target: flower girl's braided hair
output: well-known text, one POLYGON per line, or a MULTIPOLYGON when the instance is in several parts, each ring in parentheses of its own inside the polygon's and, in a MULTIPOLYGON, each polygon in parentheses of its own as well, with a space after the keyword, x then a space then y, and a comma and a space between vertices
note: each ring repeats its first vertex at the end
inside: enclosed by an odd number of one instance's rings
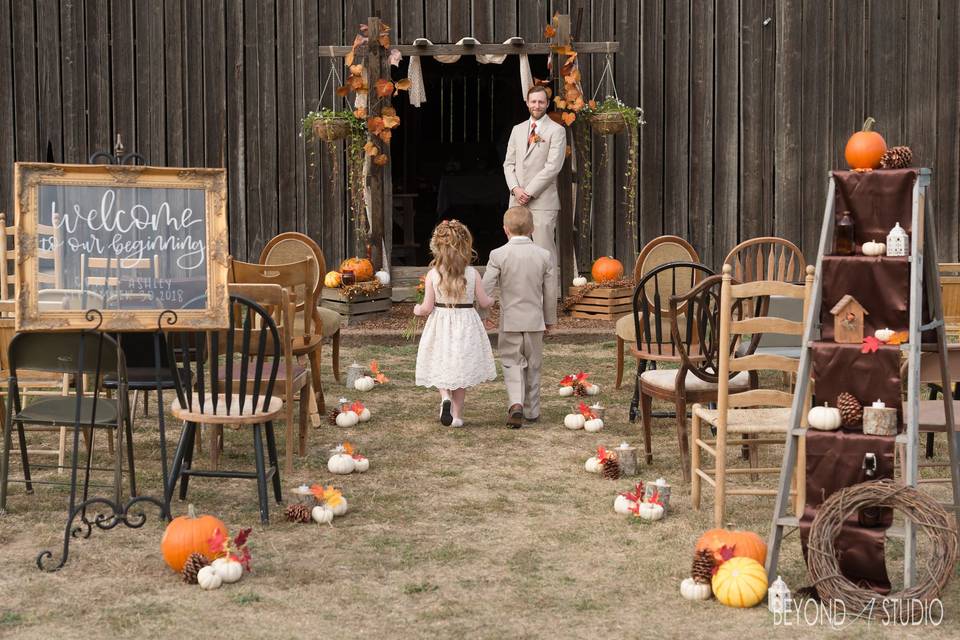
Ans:
POLYGON ((472 235, 467 227, 458 220, 450 220, 439 223, 433 233, 430 243, 430 249, 433 256, 431 266, 435 267, 440 277, 438 287, 443 295, 451 301, 458 301, 463 298, 466 290, 465 269, 475 257, 472 244, 473 240, 472 235))

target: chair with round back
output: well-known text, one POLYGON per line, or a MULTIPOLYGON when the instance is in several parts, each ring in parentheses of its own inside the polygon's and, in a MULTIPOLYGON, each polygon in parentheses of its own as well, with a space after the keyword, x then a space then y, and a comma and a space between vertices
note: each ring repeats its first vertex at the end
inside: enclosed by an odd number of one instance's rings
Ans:
POLYGON ((731 265, 733 279, 745 283, 763 280, 787 282, 802 282, 805 276, 806 262, 802 253, 796 245, 786 239, 775 237, 760 237, 744 241, 736 245, 726 256, 723 263, 731 265))
MULTIPOLYGON (((317 261, 318 267, 314 298, 319 301, 323 284, 323 279, 326 272, 326 263, 322 250, 312 238, 299 232, 286 232, 278 235, 269 241, 260 254, 259 260, 260 264, 286 264, 300 261, 307 257, 312 257, 317 261)), ((314 324, 324 338, 330 338, 332 343, 332 362, 334 378, 341 382, 339 359, 341 315, 332 310, 317 306, 313 311, 314 324)), ((302 312, 303 306, 302 302, 295 307, 298 313, 302 312)), ((320 381, 314 381, 314 389, 321 389, 320 381)), ((304 297, 298 295, 301 301, 304 297)), ((294 323, 298 326, 302 323, 294 323)))
MULTIPOLYGON (((644 275, 661 264, 678 261, 699 262, 699 257, 696 251, 689 242, 678 236, 664 235, 652 240, 645 245, 638 256, 634 269, 633 278, 635 283, 640 281, 644 275)), ((616 366, 616 389, 621 387, 623 375, 625 345, 636 343, 635 328, 635 322, 629 314, 617 320, 615 328, 617 357, 616 366)), ((631 415, 631 421, 635 420, 635 406, 631 415)), ((664 334, 669 341, 669 327, 664 334)), ((642 361, 638 361, 638 368, 645 365, 642 361)))

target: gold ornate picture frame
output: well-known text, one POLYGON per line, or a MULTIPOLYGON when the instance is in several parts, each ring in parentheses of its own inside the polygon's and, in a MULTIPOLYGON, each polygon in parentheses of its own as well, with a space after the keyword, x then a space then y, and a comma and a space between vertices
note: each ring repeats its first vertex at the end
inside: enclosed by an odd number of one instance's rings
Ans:
POLYGON ((228 327, 228 250, 226 208, 226 176, 225 169, 33 163, 15 163, 16 214, 16 329, 20 331, 100 329, 110 331, 150 331, 162 326, 195 329, 214 329, 228 327))

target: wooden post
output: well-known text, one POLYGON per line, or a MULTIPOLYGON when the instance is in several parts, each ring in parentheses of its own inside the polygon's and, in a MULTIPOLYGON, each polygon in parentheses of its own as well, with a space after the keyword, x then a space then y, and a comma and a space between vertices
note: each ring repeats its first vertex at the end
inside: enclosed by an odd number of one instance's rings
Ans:
MULTIPOLYGON (((560 202, 560 209, 558 213, 558 248, 560 285, 559 289, 561 298, 566 285, 571 282, 574 275, 573 254, 573 205, 571 159, 569 153, 565 158, 563 166, 557 178, 557 183, 560 202)), ((558 15, 556 32, 551 43, 558 46, 570 45, 570 15, 558 15)), ((554 68, 558 74, 566 59, 564 55, 551 54, 556 56, 554 62, 554 68)), ((567 128, 567 146, 569 150, 571 143, 571 131, 567 128)), ((559 83, 560 91, 564 87, 562 77, 559 83)))
MULTIPOLYGON (((384 234, 384 185, 383 172, 389 170, 386 165, 381 167, 371 163, 368 178, 370 197, 369 205, 371 217, 368 241, 372 249, 371 258, 375 271, 380 269, 383 264, 382 246, 384 234)), ((381 24, 380 17, 369 17, 367 22, 369 39, 367 48, 368 100, 368 117, 380 115, 382 110, 376 95, 376 83, 382 76, 381 58, 382 48, 378 41, 381 24)), ((368 140, 379 143, 379 139, 375 136, 368 134, 368 140)), ((388 149, 384 149, 387 145, 381 145, 384 153, 389 153, 388 149)))

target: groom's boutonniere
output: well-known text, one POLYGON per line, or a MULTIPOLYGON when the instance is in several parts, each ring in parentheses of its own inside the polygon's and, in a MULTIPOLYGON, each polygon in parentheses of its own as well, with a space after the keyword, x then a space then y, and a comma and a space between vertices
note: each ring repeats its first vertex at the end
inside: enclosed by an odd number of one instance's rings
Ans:
POLYGON ((539 144, 543 139, 540 135, 535 133, 532 138, 533 145, 534 144, 539 144))

